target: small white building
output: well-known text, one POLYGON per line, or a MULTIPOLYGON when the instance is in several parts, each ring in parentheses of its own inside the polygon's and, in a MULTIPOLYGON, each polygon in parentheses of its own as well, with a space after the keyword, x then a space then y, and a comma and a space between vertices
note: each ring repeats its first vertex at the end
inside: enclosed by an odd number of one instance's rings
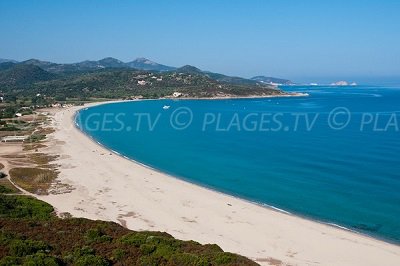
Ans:
POLYGON ((139 86, 140 84, 141 86, 146 85, 146 81, 144 80, 139 80, 138 82, 139 86))
POLYGON ((28 136, 6 136, 1 139, 2 142, 22 142, 26 140, 28 136))
POLYGON ((174 92, 173 95, 173 97, 177 98, 182 96, 182 93, 178 92, 174 92))

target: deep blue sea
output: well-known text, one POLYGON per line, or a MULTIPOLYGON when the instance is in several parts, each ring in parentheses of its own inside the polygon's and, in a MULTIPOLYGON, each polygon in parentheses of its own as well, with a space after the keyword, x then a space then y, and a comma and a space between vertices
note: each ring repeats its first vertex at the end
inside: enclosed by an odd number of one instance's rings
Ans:
POLYGON ((288 91, 308 92, 310 97, 212 100, 161 100, 135 101, 102 105, 82 110, 77 116, 77 123, 81 129, 97 141, 122 155, 183 179, 238 197, 284 210, 294 214, 333 224, 400 244, 400 88, 392 88, 364 86, 350 87, 308 87, 294 86, 281 88, 288 91))

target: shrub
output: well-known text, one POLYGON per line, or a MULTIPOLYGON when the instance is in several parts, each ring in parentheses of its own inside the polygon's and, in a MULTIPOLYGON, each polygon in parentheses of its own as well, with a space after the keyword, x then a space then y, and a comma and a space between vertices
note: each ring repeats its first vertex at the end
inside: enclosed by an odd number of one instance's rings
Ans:
POLYGON ((26 141, 29 142, 38 142, 45 139, 46 137, 46 135, 42 134, 33 134, 27 138, 26 141))
POLYGON ((120 242, 123 243, 130 245, 134 245, 135 247, 139 247, 146 242, 147 237, 148 237, 146 233, 139 233, 133 232, 135 233, 130 233, 120 238, 120 242))
POLYGON ((15 237, 14 235, 8 232, 4 232, 3 230, 0 230, 0 246, 4 246, 9 244, 8 243, 14 239, 15 237))
POLYGON ((157 266, 161 264, 159 259, 155 257, 151 256, 142 256, 144 257, 140 257, 138 265, 149 266, 157 266))
POLYGON ((214 259, 215 263, 219 265, 224 264, 228 264, 233 262, 234 260, 235 262, 235 255, 230 253, 218 253, 214 259))
POLYGON ((169 262, 173 265, 190 266, 206 266, 210 265, 210 264, 207 259, 201 258, 199 256, 192 254, 186 253, 182 253, 180 254, 176 254, 172 256, 169 262))
POLYGON ((102 242, 111 242, 112 240, 113 239, 109 236, 104 234, 102 230, 99 228, 95 228, 97 229, 90 229, 86 232, 85 237, 87 243, 102 242))
POLYGON ((11 189, 2 185, 0 185, 0 193, 6 194, 8 193, 12 193, 15 191, 11 189))
POLYGON ((86 255, 93 255, 95 254, 95 250, 92 248, 88 246, 84 246, 81 248, 75 249, 74 253, 73 251, 73 256, 76 257, 78 257, 86 255))
POLYGON ((110 264, 103 258, 99 256, 93 255, 84 255, 75 260, 75 261, 74 265, 79 266, 106 266, 110 264))
POLYGON ((113 251, 113 256, 114 260, 118 261, 119 260, 120 260, 126 255, 124 250, 119 248, 115 249, 113 251))
POLYGON ((49 246, 45 243, 41 241, 25 240, 13 240, 9 245, 9 251, 12 256, 22 257, 25 256, 34 254, 38 252, 38 251, 42 251, 44 252, 47 250, 49 250, 49 246))
POLYGON ((60 265, 57 260, 56 258, 49 256, 43 253, 39 253, 25 257, 23 265, 26 266, 37 266, 41 265, 50 266, 56 266, 60 265))
POLYGON ((151 253, 156 250, 156 246, 152 244, 143 244, 140 246, 140 250, 142 254, 147 255, 151 253))
POLYGON ((37 200, 33 198, 25 196, 0 195, 0 218, 31 218, 37 220, 48 220, 52 218, 53 207, 45 202, 37 200))
POLYGON ((0 261, 0 266, 8 266, 21 265, 21 259, 16 257, 11 256, 7 256, 3 258, 0 261))

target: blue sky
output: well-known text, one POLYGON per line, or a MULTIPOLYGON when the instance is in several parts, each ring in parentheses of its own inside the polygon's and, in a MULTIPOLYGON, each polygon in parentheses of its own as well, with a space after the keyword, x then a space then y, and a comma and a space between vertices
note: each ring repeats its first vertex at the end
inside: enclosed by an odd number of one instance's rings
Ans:
POLYGON ((110 56, 126 61, 139 57, 145 57, 164 64, 176 66, 191 64, 206 70, 247 77, 258 75, 268 75, 288 78, 299 81, 345 78, 388 77, 400 76, 400 1, 380 0, 315 1, 277 0, 226 0, 176 1, 172 0, 156 1, 147 0, 129 1, 100 1, 0 0, 0 58, 10 58, 18 60, 33 58, 65 63, 98 59, 110 56))

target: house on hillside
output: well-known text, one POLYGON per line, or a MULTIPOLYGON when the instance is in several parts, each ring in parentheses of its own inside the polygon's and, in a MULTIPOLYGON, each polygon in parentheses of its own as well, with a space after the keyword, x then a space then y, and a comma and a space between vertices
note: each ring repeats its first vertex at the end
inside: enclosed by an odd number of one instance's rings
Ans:
POLYGON ((174 92, 173 95, 173 97, 177 98, 182 96, 182 93, 178 92, 174 92))

